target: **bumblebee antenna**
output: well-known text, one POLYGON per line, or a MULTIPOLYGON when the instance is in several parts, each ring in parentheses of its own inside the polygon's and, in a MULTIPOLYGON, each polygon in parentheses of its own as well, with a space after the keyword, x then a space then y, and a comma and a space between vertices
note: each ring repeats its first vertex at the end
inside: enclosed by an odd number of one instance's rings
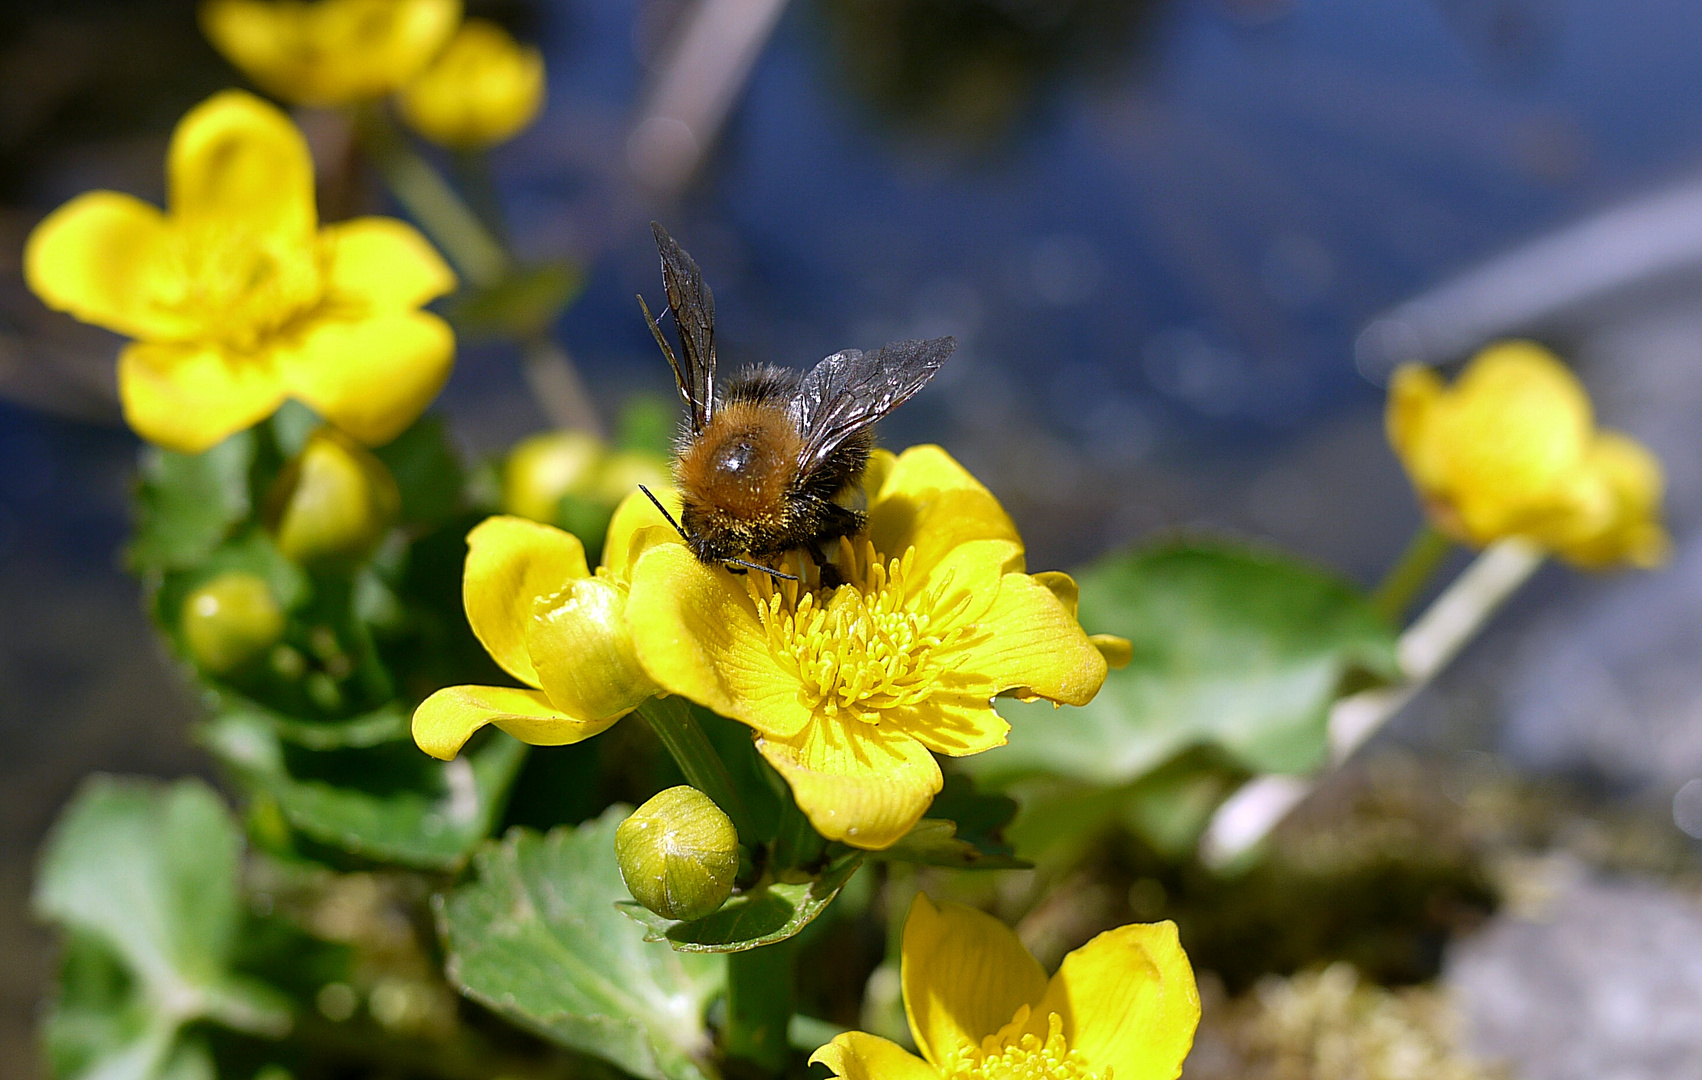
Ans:
MULTIPOLYGON (((722 561, 727 565, 736 566, 765 573, 779 579, 796 582, 801 581, 798 577, 764 565, 737 558, 730 558, 722 561)), ((689 543, 690 537, 667 509, 645 485, 639 484, 639 488, 659 511, 680 536, 689 543)))

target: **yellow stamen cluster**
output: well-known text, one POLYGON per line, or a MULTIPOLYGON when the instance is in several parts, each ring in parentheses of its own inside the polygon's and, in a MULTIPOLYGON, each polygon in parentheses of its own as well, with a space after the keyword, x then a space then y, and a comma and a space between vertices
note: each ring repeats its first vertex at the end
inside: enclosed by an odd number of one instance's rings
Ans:
POLYGON ((155 302, 197 326, 196 338, 215 338, 236 352, 252 352, 319 305, 324 295, 323 269, 309 238, 266 237, 223 224, 182 230, 171 250, 174 270, 155 302))
POLYGON ((842 714, 875 724, 883 711, 914 706, 927 700, 945 669, 950 651, 966 643, 976 626, 960 619, 973 599, 962 589, 952 595, 948 578, 912 596, 909 583, 915 571, 915 547, 908 548, 902 557, 884 561, 867 540, 860 558, 849 540, 840 541, 845 584, 837 588, 807 588, 798 582, 776 582, 767 575, 752 572, 746 580, 774 656, 795 672, 807 701, 830 716, 842 714))
POLYGON ((1062 1029, 1062 1019, 1056 1012, 1048 1015, 1048 1034, 1044 1041, 1031 1032, 1011 1042, 1008 1035, 1026 1024, 1030 1009, 1023 1005, 1014 1020, 998 1033, 985 1038, 978 1050, 951 1055, 940 1070, 948 1080, 1113 1080, 1111 1067, 1099 1072, 1091 1070, 1080 1053, 1068 1047, 1062 1029))

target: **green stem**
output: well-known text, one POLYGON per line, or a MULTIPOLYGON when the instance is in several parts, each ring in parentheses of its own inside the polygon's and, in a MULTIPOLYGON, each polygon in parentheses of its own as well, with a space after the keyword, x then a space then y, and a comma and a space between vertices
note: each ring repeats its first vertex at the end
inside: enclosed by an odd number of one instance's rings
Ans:
POLYGON ((1425 586, 1451 550, 1453 542, 1427 522, 1417 532, 1399 558, 1376 588, 1371 597, 1371 604, 1378 613, 1392 621, 1398 621, 1425 586))
POLYGON ((788 1031, 793 1009, 794 982, 793 975, 795 937, 760 948, 727 954, 728 978, 726 1025, 722 1035, 726 1056, 750 1064, 764 1074, 774 1076, 784 1072, 789 1054, 788 1031))
POLYGON ((506 246, 509 242, 508 231, 501 200, 491 171, 487 154, 483 150, 455 151, 450 157, 452 172, 473 211, 478 215, 494 238, 506 246))
POLYGON ((501 282, 511 269, 511 261, 505 249, 442 176, 417 150, 379 105, 357 109, 352 116, 353 125, 363 149, 383 177, 387 186, 475 289, 490 288, 501 282))
POLYGON ((752 844, 758 833, 741 796, 725 765, 691 713, 690 706, 678 696, 650 698, 637 709, 667 749, 690 784, 709 796, 731 819, 743 842, 752 844))

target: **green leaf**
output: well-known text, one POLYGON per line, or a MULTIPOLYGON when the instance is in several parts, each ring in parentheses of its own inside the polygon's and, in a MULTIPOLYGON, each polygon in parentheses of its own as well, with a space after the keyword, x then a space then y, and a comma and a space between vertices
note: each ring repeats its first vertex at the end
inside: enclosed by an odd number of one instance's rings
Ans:
POLYGON ((452 304, 449 315, 459 331, 472 335, 512 334, 519 337, 537 333, 548 327, 579 294, 584 284, 584 273, 576 266, 562 261, 516 268, 500 282, 481 291, 463 294, 452 304))
POLYGON ((967 869, 1024 869, 1033 864, 1014 857, 1014 850, 1002 834, 1017 812, 1018 802, 1004 793, 979 792, 970 778, 955 772, 945 775, 944 786, 921 821, 892 847, 870 855, 873 859, 908 861, 922 864, 967 869))
POLYGON ((681 952, 714 953, 742 952, 783 941, 799 933, 827 908, 861 863, 862 853, 853 851, 836 859, 818 876, 802 882, 771 882, 732 897, 715 913, 694 921, 672 920, 651 911, 623 896, 616 907, 644 926, 646 941, 665 941, 681 952))
POLYGON ((343 720, 320 720, 293 716, 267 708, 236 693, 220 689, 212 692, 215 711, 242 715, 264 724, 282 741, 309 750, 359 749, 409 740, 411 728, 411 713, 398 702, 391 702, 377 709, 343 720))
POLYGON ((144 574, 192 566, 204 559, 251 511, 249 472, 255 458, 255 437, 250 430, 233 435, 201 455, 187 455, 150 446, 142 456, 140 480, 136 498, 137 528, 127 553, 131 565, 144 574))
POLYGON ((501 842, 488 844, 474 856, 476 880, 434 900, 448 950, 447 977, 462 993, 522 1026, 579 1051, 599 1056, 645 1080, 705 1080, 715 1074, 705 1065, 712 1045, 703 1014, 710 1000, 724 990, 726 965, 717 958, 680 953, 645 941, 643 928, 619 914, 613 904, 628 896, 614 856, 614 831, 631 809, 616 805, 578 828, 559 827, 544 835, 516 829, 501 842))
POLYGON ((499 731, 483 738, 452 762, 435 761, 408 742, 332 750, 313 750, 283 742, 271 722, 246 711, 219 715, 203 726, 200 740, 247 784, 273 798, 291 827, 308 838, 363 858, 431 869, 456 869, 493 827, 527 748, 499 731))
POLYGON ((464 479, 458 455, 450 441, 447 425, 438 416, 426 416, 417 421, 393 441, 374 452, 396 481, 401 497, 401 520, 413 525, 438 526, 461 512, 464 502, 464 479))
POLYGON ((277 991, 230 972, 243 913, 237 886, 242 837, 217 796, 201 782, 189 779, 169 786, 147 781, 96 778, 85 783, 50 835, 38 875, 33 904, 38 915, 69 930, 59 998, 47 1022, 47 1041, 58 1073, 93 1080, 136 1080, 203 1075, 204 1053, 177 1041, 183 1025, 204 1018, 257 1036, 280 1037, 292 1026, 289 1008, 277 991))
POLYGON ((1356 668, 1382 677, 1395 676, 1395 631, 1354 587, 1328 573, 1280 555, 1226 544, 1196 542, 1110 556, 1079 574, 1081 624, 1088 630, 1126 636, 1134 646, 1131 664, 1110 673, 1100 694, 1086 706, 1061 713, 1048 703, 999 699, 999 710, 1013 726, 1008 747, 963 760, 962 767, 987 781, 1044 772, 1112 787, 1130 783, 1192 746, 1216 746, 1238 765, 1256 772, 1304 772, 1325 760, 1327 716, 1345 675, 1356 668))

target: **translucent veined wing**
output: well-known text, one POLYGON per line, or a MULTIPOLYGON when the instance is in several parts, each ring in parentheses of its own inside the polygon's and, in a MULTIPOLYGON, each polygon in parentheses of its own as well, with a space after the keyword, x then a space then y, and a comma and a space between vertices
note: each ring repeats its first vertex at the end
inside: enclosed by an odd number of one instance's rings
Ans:
POLYGON ((652 222, 652 229, 660 255, 664 285, 680 338, 681 352, 676 356, 641 296, 640 303, 652 332, 673 370, 679 392, 687 407, 693 431, 702 431, 713 413, 716 358, 714 339, 714 299, 697 264, 658 223, 652 222))
POLYGON ((824 358, 804 377, 790 407, 791 418, 804 438, 804 447, 800 454, 800 470, 806 473, 822 463, 844 440, 867 427, 915 394, 930 380, 957 345, 953 336, 921 341, 892 342, 871 353, 849 349, 824 358))

